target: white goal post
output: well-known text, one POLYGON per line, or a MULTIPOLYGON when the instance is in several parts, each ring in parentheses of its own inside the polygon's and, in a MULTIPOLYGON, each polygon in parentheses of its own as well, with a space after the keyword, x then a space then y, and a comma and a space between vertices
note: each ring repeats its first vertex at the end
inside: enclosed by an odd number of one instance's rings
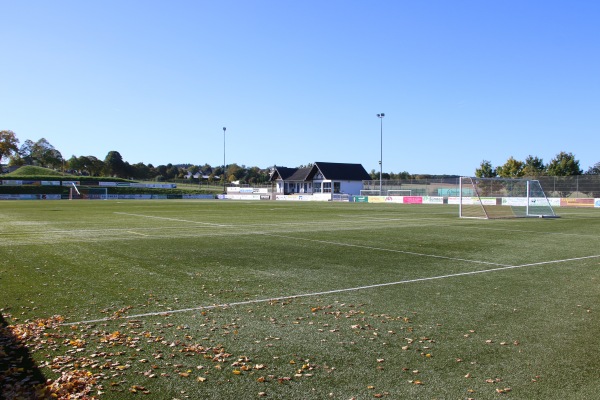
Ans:
POLYGON ((536 217, 543 218, 553 218, 557 217, 539 182, 535 180, 502 178, 485 178, 461 177, 459 187, 459 217, 464 218, 493 219, 502 218, 536 217))
POLYGON ((105 187, 94 187, 78 186, 73 183, 71 188, 70 186, 69 195, 69 200, 77 199, 98 200, 108 200, 108 189, 105 187))

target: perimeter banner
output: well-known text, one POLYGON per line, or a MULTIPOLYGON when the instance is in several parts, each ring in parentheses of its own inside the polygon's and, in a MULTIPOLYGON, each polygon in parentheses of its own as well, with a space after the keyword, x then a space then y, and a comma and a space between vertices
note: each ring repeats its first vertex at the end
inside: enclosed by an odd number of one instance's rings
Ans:
POLYGON ((560 206, 563 207, 596 207, 596 203, 595 199, 591 198, 561 198, 560 201, 560 206))

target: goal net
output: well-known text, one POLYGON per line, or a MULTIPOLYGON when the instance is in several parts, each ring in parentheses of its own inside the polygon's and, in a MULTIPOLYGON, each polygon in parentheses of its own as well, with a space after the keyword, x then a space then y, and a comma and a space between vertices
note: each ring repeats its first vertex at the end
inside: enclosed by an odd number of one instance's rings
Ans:
POLYGON ((483 178, 461 177, 459 188, 459 217, 464 218, 494 219, 501 218, 535 217, 546 218, 557 217, 539 182, 535 180, 500 178, 483 178))
POLYGON ((76 199, 99 200, 108 200, 108 189, 106 188, 91 187, 81 186, 77 186, 74 183, 71 188, 70 186, 69 197, 70 200, 76 199))

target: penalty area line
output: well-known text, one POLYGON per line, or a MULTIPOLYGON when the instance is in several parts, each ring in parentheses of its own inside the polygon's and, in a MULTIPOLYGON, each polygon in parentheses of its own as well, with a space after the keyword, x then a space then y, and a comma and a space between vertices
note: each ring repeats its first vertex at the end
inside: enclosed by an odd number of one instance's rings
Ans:
POLYGON ((164 220, 170 221, 190 223, 202 225, 214 226, 223 227, 230 227, 230 225, 203 222, 188 220, 175 218, 163 217, 147 215, 130 213, 120 212, 114 212, 114 214, 139 217, 146 218, 164 220))
POLYGON ((115 317, 107 317, 98 319, 64 323, 60 325, 68 326, 113 321, 118 321, 156 316, 168 316, 172 314, 231 307, 294 299, 326 295, 363 290, 413 283, 437 280, 495 272, 537 266, 584 260, 589 259, 600 258, 600 255, 588 256, 526 264, 514 266, 506 266, 484 270, 474 271, 412 279, 347 288, 337 289, 326 291, 308 293, 252 300, 209 305, 173 310, 145 313, 115 317))
POLYGON ((289 239, 319 243, 338 246, 359 248, 377 251, 382 251, 409 255, 423 257, 427 257, 455 261, 497 266, 502 267, 512 267, 509 265, 491 262, 476 260, 472 260, 453 257, 421 253, 403 250, 389 249, 370 246, 322 240, 305 238, 290 236, 266 233, 261 233, 262 235, 289 239))

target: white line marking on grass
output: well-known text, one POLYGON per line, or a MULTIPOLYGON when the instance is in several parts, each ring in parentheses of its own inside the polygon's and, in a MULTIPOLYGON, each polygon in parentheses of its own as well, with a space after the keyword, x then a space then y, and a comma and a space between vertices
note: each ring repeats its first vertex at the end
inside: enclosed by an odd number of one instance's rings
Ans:
POLYGON ((138 235, 146 237, 149 237, 150 235, 145 234, 137 232, 131 231, 125 231, 128 233, 135 234, 133 235, 138 235))
POLYGON ((510 267, 509 265, 490 262, 466 259, 444 256, 413 252, 409 251, 381 248, 369 246, 329 241, 313 239, 301 238, 297 237, 264 233, 260 233, 261 235, 283 238, 313 242, 334 245, 348 247, 353 247, 366 249, 380 251, 405 254, 418 256, 465 262, 488 265, 493 265, 503 267, 510 267))
MULTIPOLYGON (((543 232, 531 230, 515 229, 504 228, 484 227, 480 226, 466 225, 460 226, 456 225, 456 227, 467 228, 471 230, 497 231, 509 232, 524 233, 529 233, 537 235, 553 235, 568 236, 585 237, 589 237, 598 238, 598 235, 590 234, 579 233, 557 232, 543 232)), ((442 226, 449 226, 453 227, 453 225, 446 224, 442 226)))
POLYGON ((577 261, 596 258, 600 258, 600 255, 592 255, 590 256, 586 256, 560 260, 545 261, 536 263, 524 264, 517 267, 518 268, 542 265, 559 263, 571 261, 577 261))
MULTIPOLYGON (((551 232, 543 232, 532 230, 501 228, 485 226, 476 226, 474 220, 464 220, 461 224, 451 223, 420 224, 419 227, 428 227, 432 226, 456 228, 460 229, 462 228, 483 230, 486 231, 498 231, 524 233, 532 233, 538 235, 558 235, 565 236, 588 237, 596 237, 598 235, 581 233, 551 232)), ((396 222, 394 221, 409 222, 416 221, 420 222, 424 220, 439 221, 439 218, 431 218, 425 217, 421 218, 411 217, 404 217, 404 216, 395 218, 377 217, 367 215, 361 216, 360 215, 353 218, 370 221, 381 222, 396 222)), ((546 221, 557 221, 553 219, 546 219, 546 221)), ((387 229, 387 226, 383 226, 379 228, 387 229)), ((369 226, 368 228, 373 229, 378 228, 369 226)), ((337 215, 341 217, 344 215, 337 215)))
POLYGON ((154 216, 139 214, 128 213, 120 212, 114 212, 115 214, 131 216, 146 218, 165 220, 172 221, 190 223, 204 225, 223 227, 228 227, 231 225, 227 225, 212 223, 201 222, 189 220, 174 218, 154 216))
POLYGON ((113 321, 132 319, 155 316, 166 316, 171 314, 230 307, 237 306, 293 299, 326 295, 338 293, 356 291, 390 286, 436 280, 480 274, 537 266, 583 260, 596 258, 600 258, 600 255, 588 256, 526 264, 514 266, 505 266, 485 270, 473 271, 451 274, 430 277, 410 279, 401 281, 382 283, 349 288, 336 289, 327 291, 316 292, 261 299, 202 306, 166 311, 154 312, 123 316, 116 318, 107 317, 99 319, 65 323, 60 324, 66 326, 113 321))

